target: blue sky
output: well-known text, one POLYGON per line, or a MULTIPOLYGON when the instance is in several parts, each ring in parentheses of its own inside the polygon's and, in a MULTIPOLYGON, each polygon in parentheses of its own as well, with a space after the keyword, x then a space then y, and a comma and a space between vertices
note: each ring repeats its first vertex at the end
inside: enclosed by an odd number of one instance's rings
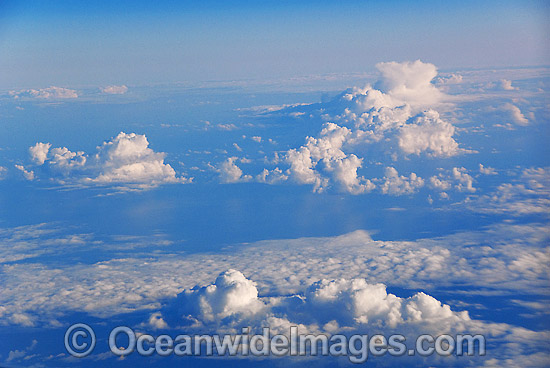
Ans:
POLYGON ((218 358, 163 356, 116 358, 108 344, 109 332, 119 325, 150 335, 234 333, 247 326, 255 334, 268 325, 274 333, 288 334, 291 324, 311 334, 403 334, 411 348, 417 336, 467 333, 487 336, 487 356, 369 357, 371 366, 544 367, 550 359, 550 275, 550 148, 548 2, 377 2, 115 2, 1 2, 0 14, 0 366, 202 366, 351 366, 348 357, 218 358), (72 357, 64 344, 65 331, 75 323, 87 323, 97 334, 97 347, 85 358, 72 357))
POLYGON ((124 83, 141 84, 193 80, 260 79, 268 75, 274 77, 323 73, 359 72, 381 60, 414 60, 420 58, 436 63, 440 68, 526 66, 546 64, 549 56, 548 23, 549 10, 546 2, 528 1, 448 2, 428 1, 412 4, 408 2, 271 2, 182 2, 96 2, 72 1, 19 3, 3 2, 0 41, 3 50, 1 83, 8 88, 29 87, 37 83, 43 87, 56 83, 78 85, 105 83, 124 83))

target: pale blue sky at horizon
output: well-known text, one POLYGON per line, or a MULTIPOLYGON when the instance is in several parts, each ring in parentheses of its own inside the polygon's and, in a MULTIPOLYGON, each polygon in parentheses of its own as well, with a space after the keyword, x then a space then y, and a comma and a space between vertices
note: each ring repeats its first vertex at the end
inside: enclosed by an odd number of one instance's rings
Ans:
POLYGON ((454 2, 426 1, 411 3, 405 1, 341 2, 237 2, 230 5, 220 1, 192 2, 124 2, 46 1, 16 2, 7 1, 0 4, 0 86, 5 89, 44 87, 51 85, 76 86, 125 83, 137 85, 191 81, 273 78, 317 74, 372 71, 372 66, 378 62, 388 60, 402 61, 419 59, 436 64, 440 69, 547 65, 550 55, 548 30, 550 7, 547 1, 516 1, 454 2))

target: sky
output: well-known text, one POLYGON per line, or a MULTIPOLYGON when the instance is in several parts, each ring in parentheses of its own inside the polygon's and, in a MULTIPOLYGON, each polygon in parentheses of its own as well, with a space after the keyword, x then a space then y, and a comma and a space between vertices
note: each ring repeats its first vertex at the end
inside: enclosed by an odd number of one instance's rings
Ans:
POLYGON ((297 2, 12 2, 0 3, 0 365, 8 367, 121 366, 286 366, 349 366, 369 352, 367 364, 377 367, 546 367, 550 359, 550 225, 550 84, 548 3, 535 1, 465 2, 297 2), (288 356, 215 355, 140 354, 118 355, 131 341, 122 334, 111 346, 109 336, 117 327, 126 326, 138 336, 218 335, 261 334, 267 326, 271 334, 288 338, 294 325, 300 334, 334 337, 401 335, 406 341, 406 355, 380 355, 349 345, 343 356, 288 356), (415 344, 419 335, 484 335, 487 354, 422 356, 415 344), (74 324, 86 324, 96 336, 70 334, 74 324), (78 346, 92 347, 83 358, 73 355, 78 346))
POLYGON ((325 2, 307 1, 298 3, 285 1, 247 2, 140 2, 122 2, 48 1, 16 2, 4 1, 0 9, 1 18, 0 41, 3 55, 0 66, 3 71, 0 83, 7 88, 47 87, 52 84, 87 85, 97 83, 122 83, 145 84, 180 81, 250 79, 328 73, 359 72, 381 60, 405 60, 428 59, 442 68, 467 67, 471 68, 546 65, 550 54, 548 48, 548 3, 543 1, 472 1, 454 2, 424 1, 413 5, 409 2, 325 2))

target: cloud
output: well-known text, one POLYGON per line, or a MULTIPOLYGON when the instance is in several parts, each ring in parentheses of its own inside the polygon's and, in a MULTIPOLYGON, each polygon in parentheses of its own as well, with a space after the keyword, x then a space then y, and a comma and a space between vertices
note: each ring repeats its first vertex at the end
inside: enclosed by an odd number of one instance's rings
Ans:
POLYGON ((113 85, 102 88, 101 87, 101 91, 106 94, 125 94, 128 90, 127 86, 123 85, 118 86, 114 85, 113 85))
POLYGON ((50 99, 74 99, 79 97, 76 91, 71 89, 59 87, 52 86, 47 88, 41 89, 31 89, 16 91, 12 90, 8 94, 16 99, 21 98, 27 98, 50 99))
POLYGON ((449 198, 448 194, 444 192, 452 188, 459 192, 463 192, 472 193, 476 192, 476 188, 473 186, 474 178, 469 174, 467 169, 463 167, 454 167, 449 171, 440 172, 437 176, 430 177, 429 182, 429 186, 433 189, 440 191, 440 198, 447 199, 449 198))
POLYGON ((443 179, 443 177, 432 176, 429 180, 430 186, 431 188, 436 189, 441 191, 445 191, 451 188, 451 182, 448 180, 443 179))
POLYGON ((520 109, 516 106, 510 103, 507 103, 502 107, 502 111, 509 113, 509 117, 512 121, 513 122, 518 125, 525 126, 529 124, 529 122, 522 113, 520 109))
POLYGON ((27 356, 28 358, 28 353, 32 351, 37 347, 38 342, 35 338, 31 343, 32 344, 24 349, 26 350, 14 350, 9 352, 8 357, 5 362, 10 362, 14 360, 18 360, 27 356))
POLYGON ((387 167, 385 170, 385 175, 383 179, 383 183, 381 185, 381 190, 383 194, 388 194, 397 196, 407 194, 411 194, 415 193, 418 189, 424 186, 424 180, 416 175, 413 171, 409 176, 410 177, 400 176, 395 168, 391 167, 387 167))
POLYGON ((402 127, 399 132, 398 138, 399 146, 406 154, 414 154, 418 155, 423 152, 428 152, 429 155, 443 157, 448 157, 453 156, 460 152, 458 144, 453 138, 455 129, 453 125, 440 119, 438 113, 433 110, 429 110, 402 127))
POLYGON ((362 160, 353 154, 348 155, 341 149, 345 141, 351 134, 351 130, 333 123, 326 123, 317 138, 307 137, 306 144, 298 149, 292 149, 287 152, 286 160, 290 165, 289 174, 290 178, 301 184, 313 184, 315 192, 322 192, 332 185, 337 186, 340 190, 355 194, 371 191, 374 187, 373 183, 362 177, 358 177, 357 170, 362 167, 362 160))
POLYGON ((277 167, 276 168, 272 170, 264 169, 261 173, 256 176, 256 181, 263 183, 274 184, 283 182, 287 180, 288 179, 288 175, 284 174, 282 170, 277 167))
POLYGON ((386 62, 377 64, 376 67, 380 72, 383 78, 377 84, 381 92, 386 93, 394 99, 403 103, 408 103, 413 106, 417 105, 422 106, 437 104, 444 95, 430 82, 437 76, 437 68, 432 64, 416 60, 417 61, 400 63, 394 62, 386 62))
POLYGON ((151 314, 149 319, 146 324, 146 326, 152 328, 156 330, 160 329, 164 329, 169 328, 167 324, 164 320, 160 312, 156 312, 158 313, 153 313, 151 314))
MULTIPOLYGON (((335 319, 323 320, 320 307, 316 312, 315 304, 323 300, 313 295, 325 295, 334 289, 339 290, 332 306, 341 310, 338 325, 349 325, 355 317, 374 321, 371 310, 343 308, 341 304, 352 305, 353 285, 358 285, 384 300, 380 284, 408 289, 433 290, 451 290, 458 296, 462 290, 482 293, 546 294, 548 290, 547 266, 550 262, 549 231, 545 224, 513 225, 505 223, 479 231, 461 232, 450 236, 404 241, 375 241, 363 230, 335 237, 268 240, 240 246, 236 252, 178 255, 155 248, 155 252, 134 253, 131 259, 117 257, 94 263, 77 263, 72 265, 40 264, 41 258, 87 256, 96 239, 80 236, 80 242, 65 244, 50 226, 36 226, 0 230, 2 248, 12 253, 2 265, 3 292, 0 296, 0 324, 46 325, 72 311, 82 311, 104 318, 118 314, 146 310, 158 312, 162 302, 180 295, 178 306, 186 305, 176 313, 163 313, 161 317, 169 326, 185 312, 204 323, 234 322, 256 313, 265 313, 267 309, 276 310, 274 303, 285 301, 282 311, 289 316, 295 310, 298 316, 292 321, 307 324, 323 324, 335 319), (300 309, 304 296, 312 301, 306 310, 300 309), (225 273, 212 284, 212 274, 225 273), (319 313, 318 320, 305 319, 308 315, 319 313), (35 259, 31 262, 26 261, 28 253, 35 259)), ((381 313, 388 326, 390 316, 395 316, 398 322, 411 320, 412 316, 398 309, 401 314, 381 313)), ((119 247, 133 244, 136 239, 129 239, 119 247)), ((100 244, 103 249, 110 249, 108 244, 100 244)))
POLYGON ((473 187, 473 178, 469 175, 464 167, 458 168, 452 168, 452 175, 454 180, 458 182, 456 186, 457 190, 461 192, 470 192, 472 193, 476 191, 476 188, 473 187))
POLYGON ((94 178, 88 178, 84 181, 96 183, 141 183, 150 184, 169 183, 188 182, 187 178, 177 178, 175 170, 168 164, 164 163, 165 154, 153 151, 149 146, 149 143, 145 135, 140 135, 133 133, 127 134, 122 132, 112 140, 104 143, 98 149, 95 159, 101 169, 99 175, 94 178))
POLYGON ((144 188, 166 183, 185 183, 190 182, 192 178, 177 177, 174 169, 168 164, 164 162, 165 154, 153 151, 150 147, 146 136, 133 133, 128 134, 121 132, 117 136, 98 147, 95 155, 91 156, 82 151, 73 152, 65 147, 50 148, 52 144, 39 142, 28 149, 32 160, 40 171, 59 183, 66 185, 126 185, 138 188, 144 188))
POLYGON ((236 165, 235 161, 239 159, 236 157, 228 157, 225 161, 221 163, 219 167, 215 169, 219 174, 221 183, 234 183, 251 180, 251 176, 247 175, 243 175, 243 171, 236 165))
POLYGON ((15 164, 17 165, 14 165, 16 169, 20 170, 22 172, 25 179, 31 181, 35 179, 34 171, 25 169, 25 167, 21 165, 15 164))
MULTIPOLYGON (((452 124, 442 118, 434 108, 451 106, 447 101, 452 99, 437 88, 431 81, 438 75, 435 65, 418 61, 398 63, 394 62, 380 63, 376 66, 380 73, 380 79, 374 86, 368 85, 363 88, 354 87, 347 90, 329 101, 307 105, 296 105, 280 110, 291 116, 299 114, 324 121, 319 133, 313 136, 307 136, 305 144, 298 148, 293 148, 287 151, 285 161, 289 166, 288 170, 280 168, 294 183, 312 185, 314 192, 323 192, 330 188, 353 194, 368 193, 375 188, 374 179, 370 180, 360 174, 364 169, 364 157, 368 152, 370 161, 386 162, 390 159, 395 162, 399 157, 399 153, 404 156, 424 154, 431 157, 450 157, 471 151, 460 148, 454 137, 456 130, 452 124)), ((384 193, 395 193, 388 182, 384 193)), ((415 186, 419 188, 421 179, 415 178, 416 182, 415 186)), ((268 174, 271 169, 266 168, 268 174)))
POLYGON ((479 166, 479 172, 484 175, 498 175, 498 173, 494 168, 490 167, 486 167, 480 163, 479 166))
POLYGON ((436 80, 437 84, 443 85, 454 84, 459 84, 463 82, 463 76, 459 74, 452 73, 451 75, 445 76, 440 77, 436 80))
POLYGON ((518 88, 512 86, 512 82, 511 80, 503 79, 500 81, 500 85, 502 89, 508 91, 517 90, 518 88))
POLYGON ((48 154, 50 147, 51 149, 51 144, 49 143, 43 143, 39 142, 34 146, 30 147, 29 150, 30 155, 33 162, 39 165, 42 165, 48 158, 48 154))
POLYGON ((7 168, 6 168, 2 166, 0 166, 0 180, 3 180, 4 179, 7 172, 7 168))
POLYGON ((522 216, 539 214, 547 216, 550 211, 550 168, 531 168, 522 170, 520 178, 517 183, 504 183, 499 185, 493 192, 465 202, 466 206, 471 210, 476 212, 494 214, 506 214, 514 216, 522 216))

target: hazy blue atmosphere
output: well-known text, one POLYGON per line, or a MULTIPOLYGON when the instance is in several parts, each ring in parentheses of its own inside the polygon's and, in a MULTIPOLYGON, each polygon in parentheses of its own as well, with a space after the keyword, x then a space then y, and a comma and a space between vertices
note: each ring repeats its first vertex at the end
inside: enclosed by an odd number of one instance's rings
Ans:
MULTIPOLYGON (((139 335, 238 335, 246 326, 252 336, 268 326, 272 335, 288 336, 292 325, 303 335, 404 335, 407 354, 369 355, 365 364, 373 366, 544 367, 550 365, 550 147, 550 4, 542 1, 437 2, 373 1, 160 2, 0 1, 0 367, 113 366, 353 366, 354 348, 338 356, 280 356, 159 354, 152 342, 152 356, 114 354, 108 338, 116 326, 127 326, 139 335), (410 354, 419 335, 483 335, 487 354, 459 355, 455 347, 450 356, 410 354), (67 329, 78 322, 90 326, 96 335, 95 347, 84 357, 72 357, 66 342, 89 344, 89 335, 67 340, 67 329)), ((130 341, 120 338, 115 345, 125 347, 130 341)))

